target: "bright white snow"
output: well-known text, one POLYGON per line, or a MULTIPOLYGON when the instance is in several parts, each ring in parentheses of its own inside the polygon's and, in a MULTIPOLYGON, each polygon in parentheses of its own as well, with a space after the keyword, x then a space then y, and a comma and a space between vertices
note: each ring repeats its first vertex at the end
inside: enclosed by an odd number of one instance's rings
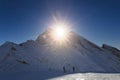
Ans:
MULTIPOLYGON (((109 46, 106 47, 108 48, 103 48, 99 47, 82 37, 73 32, 70 32, 69 35, 70 35, 69 40, 64 46, 57 46, 54 42, 50 37, 49 35, 49 31, 46 31, 37 38, 37 40, 29 40, 25 42, 20 44, 16 44, 11 42, 7 42, 0 46, 0 78, 4 78, 0 80, 8 79, 7 78, 3 76, 7 76, 6 75, 10 78, 10 77, 14 79, 16 79, 15 78, 11 76, 19 76, 17 78, 21 76, 24 76, 23 74, 29 74, 25 76, 28 79, 28 77, 30 77, 29 79, 33 80, 33 78, 35 75, 39 77, 38 79, 42 78, 43 80, 46 79, 56 79, 58 80, 64 78, 62 79, 72 80, 71 76, 72 77, 73 76, 73 80, 74 80, 80 77, 87 80, 87 77, 91 79, 91 80, 95 80, 97 78, 98 79, 103 77, 104 79, 104 75, 106 76, 106 80, 118 79, 116 78, 119 77, 119 74, 95 74, 73 74, 74 73, 116 73, 120 72, 120 57, 115 55, 117 54, 118 55, 119 54, 119 50, 117 53, 112 51, 111 53, 111 47, 110 50, 108 50, 109 46), (72 73, 73 75, 70 75, 64 76, 62 75, 69 74, 72 73), (93 76, 95 75, 95 79, 93 76), (33 75, 34 76, 29 76, 31 75, 33 75), (57 77, 60 76, 62 77, 57 77)), ((22 78, 23 80, 25 79, 26 80, 25 78, 22 78)))

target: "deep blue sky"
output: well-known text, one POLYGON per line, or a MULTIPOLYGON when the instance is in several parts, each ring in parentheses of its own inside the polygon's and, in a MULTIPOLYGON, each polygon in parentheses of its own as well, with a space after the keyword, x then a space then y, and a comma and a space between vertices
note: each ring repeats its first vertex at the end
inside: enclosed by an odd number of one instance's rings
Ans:
POLYGON ((95 43, 100 46, 104 43, 117 47, 120 49, 120 35, 119 37, 120 31, 120 1, 118 0, 0 0, 0 44, 4 43, 6 41, 12 41, 18 43, 31 39, 36 39, 36 37, 46 29, 51 21, 52 21, 52 16, 58 14, 67 19, 70 24, 75 26, 71 26, 74 30, 75 31, 89 40, 95 43))

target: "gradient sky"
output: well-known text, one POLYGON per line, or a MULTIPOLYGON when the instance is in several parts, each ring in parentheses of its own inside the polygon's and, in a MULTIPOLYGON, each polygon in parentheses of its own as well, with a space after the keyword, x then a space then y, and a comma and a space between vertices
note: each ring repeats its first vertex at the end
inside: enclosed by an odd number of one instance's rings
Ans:
POLYGON ((120 1, 118 0, 0 0, 0 44, 2 44, 6 41, 10 41, 18 43, 31 39, 36 39, 37 36, 45 30, 53 19, 51 18, 55 15, 58 14, 65 19, 72 25, 72 29, 89 40, 95 43, 100 46, 104 43, 111 45, 120 49, 120 35, 119 37, 120 31, 120 1))

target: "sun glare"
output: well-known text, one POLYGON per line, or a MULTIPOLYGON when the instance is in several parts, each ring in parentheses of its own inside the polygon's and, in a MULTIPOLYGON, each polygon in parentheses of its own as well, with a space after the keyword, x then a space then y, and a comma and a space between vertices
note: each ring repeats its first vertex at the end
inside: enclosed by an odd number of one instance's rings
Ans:
POLYGON ((54 31, 54 32, 56 36, 56 38, 63 39, 66 37, 66 31, 64 27, 56 27, 54 31))
POLYGON ((68 26, 63 23, 57 22, 59 23, 54 24, 52 31, 52 36, 55 42, 62 44, 66 42, 68 37, 68 31, 69 31, 67 27, 68 26))

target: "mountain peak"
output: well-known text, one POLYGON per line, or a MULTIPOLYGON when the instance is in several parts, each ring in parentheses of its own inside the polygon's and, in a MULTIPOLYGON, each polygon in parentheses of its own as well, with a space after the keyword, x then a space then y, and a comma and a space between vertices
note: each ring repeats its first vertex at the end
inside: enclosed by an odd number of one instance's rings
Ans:
MULTIPOLYGON (((86 49, 89 49, 91 47, 96 49, 102 51, 102 48, 99 47, 95 44, 89 41, 83 37, 76 33, 72 31, 70 31, 66 34, 68 35, 67 38, 62 45, 59 46, 65 46, 70 47, 71 46, 76 47, 76 48, 80 46, 86 49)), ((48 44, 52 46, 53 46, 57 44, 58 44, 52 37, 54 36, 51 35, 51 31, 53 30, 49 29, 47 30, 41 34, 40 34, 36 40, 38 43, 43 44, 48 44)))
POLYGON ((37 39, 35 40, 41 44, 60 44, 58 43, 62 44, 61 43, 63 44, 68 43, 68 42, 72 36, 71 37, 72 31, 62 31, 62 29, 58 30, 54 30, 53 28, 48 28, 46 31, 39 35, 37 39))

